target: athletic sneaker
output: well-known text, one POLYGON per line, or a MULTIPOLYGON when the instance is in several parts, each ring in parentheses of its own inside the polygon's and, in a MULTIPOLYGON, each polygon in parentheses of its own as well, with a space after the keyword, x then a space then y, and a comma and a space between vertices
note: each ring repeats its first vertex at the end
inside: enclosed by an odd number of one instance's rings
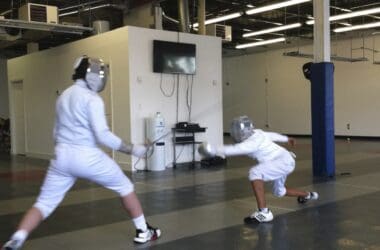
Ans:
POLYGON ((2 250, 17 250, 21 248, 21 244, 20 241, 16 240, 9 240, 9 241, 5 243, 5 244, 2 248, 2 250))
POLYGON ((153 241, 158 239, 160 237, 161 233, 160 229, 151 227, 148 223, 147 225, 147 229, 145 232, 140 229, 137 229, 136 232, 136 237, 134 238, 134 242, 137 243, 141 243, 139 244, 145 243, 149 241, 153 241))
POLYGON ((310 200, 316 200, 320 197, 319 196, 317 192, 309 192, 309 195, 305 197, 299 196, 297 199, 298 203, 304 204, 305 203, 309 201, 310 200))
POLYGON ((273 215, 271 211, 269 209, 268 212, 258 211, 256 211, 252 214, 244 219, 244 222, 247 224, 249 224, 257 222, 261 223, 265 222, 269 222, 273 220, 273 215))

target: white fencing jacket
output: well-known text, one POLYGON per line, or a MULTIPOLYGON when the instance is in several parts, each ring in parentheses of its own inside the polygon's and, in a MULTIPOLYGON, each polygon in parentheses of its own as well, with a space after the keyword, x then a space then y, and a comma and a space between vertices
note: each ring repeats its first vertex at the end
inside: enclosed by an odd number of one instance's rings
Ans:
POLYGON ((86 87, 86 82, 82 80, 77 80, 73 85, 64 91, 58 99, 56 106, 56 121, 54 131, 54 136, 56 143, 61 143, 97 147, 98 143, 112 149, 118 150, 122 144, 122 140, 110 131, 106 119, 103 100, 97 93, 90 90, 86 87))
POLYGON ((222 148, 223 154, 227 156, 240 155, 247 155, 252 158, 257 159, 258 162, 262 162, 269 161, 273 160, 280 156, 284 153, 289 153, 286 149, 273 142, 288 142, 288 137, 277 133, 271 132, 266 132, 259 129, 255 129, 254 134, 245 140, 243 142, 231 145, 226 145, 222 148))

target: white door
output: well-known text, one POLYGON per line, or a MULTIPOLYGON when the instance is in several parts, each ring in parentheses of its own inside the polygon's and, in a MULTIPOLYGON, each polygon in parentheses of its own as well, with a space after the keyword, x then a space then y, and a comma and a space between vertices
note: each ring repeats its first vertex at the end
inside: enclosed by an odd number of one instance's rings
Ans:
POLYGON ((26 150, 25 145, 25 123, 24 102, 23 81, 21 80, 16 80, 18 81, 13 81, 11 85, 12 86, 13 100, 14 108, 13 106, 14 114, 14 142, 11 143, 13 143, 15 148, 13 152, 17 154, 21 154, 24 155, 26 150))

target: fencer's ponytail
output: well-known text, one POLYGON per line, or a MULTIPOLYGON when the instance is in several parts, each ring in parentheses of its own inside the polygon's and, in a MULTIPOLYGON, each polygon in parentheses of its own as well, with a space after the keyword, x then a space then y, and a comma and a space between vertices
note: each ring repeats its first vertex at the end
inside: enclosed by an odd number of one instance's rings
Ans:
POLYGON ((89 64, 89 58, 86 56, 82 56, 84 57, 81 57, 74 67, 74 73, 72 76, 72 78, 74 81, 80 79, 85 79, 87 72, 87 71, 89 64))

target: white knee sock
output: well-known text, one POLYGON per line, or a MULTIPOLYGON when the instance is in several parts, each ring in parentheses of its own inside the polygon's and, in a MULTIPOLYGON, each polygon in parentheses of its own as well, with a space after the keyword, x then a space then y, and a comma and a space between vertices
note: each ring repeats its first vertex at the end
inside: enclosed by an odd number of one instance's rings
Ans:
POLYGON ((28 236, 28 232, 25 230, 19 230, 17 231, 13 234, 11 238, 13 240, 15 240, 19 241, 19 247, 24 243, 28 236))
POLYGON ((147 224, 144 216, 142 213, 142 215, 136 218, 133 218, 132 220, 137 230, 138 229, 139 229, 145 232, 147 229, 147 224))

